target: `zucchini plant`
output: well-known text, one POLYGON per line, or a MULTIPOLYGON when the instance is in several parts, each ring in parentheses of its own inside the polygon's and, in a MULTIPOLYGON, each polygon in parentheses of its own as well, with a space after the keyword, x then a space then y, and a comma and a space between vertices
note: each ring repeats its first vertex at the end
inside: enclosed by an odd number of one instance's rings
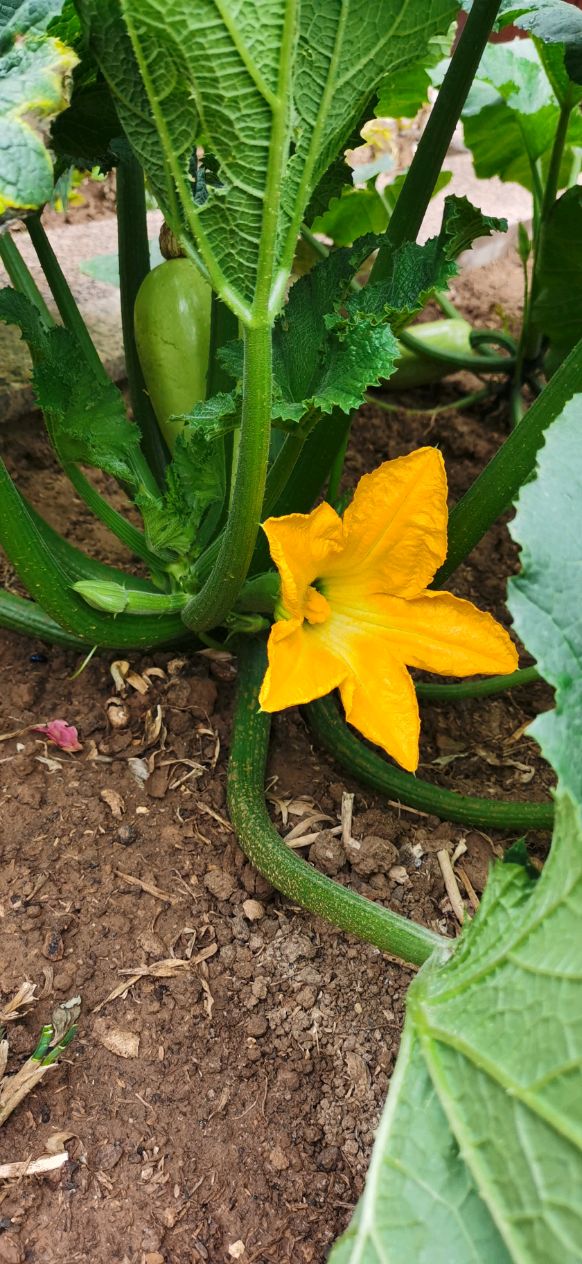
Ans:
MULTIPOLYGON (((563 0, 515 4, 474 0, 413 159, 384 217, 328 250, 312 231, 346 186, 345 150, 380 103, 415 100, 458 12, 455 0, 328 1, 324 21, 314 0, 245 0, 234 6, 210 0, 39 0, 34 7, 13 2, 0 17, 1 72, 8 101, 13 70, 24 49, 41 81, 49 53, 52 98, 20 83, 13 109, 21 127, 50 108, 55 115, 42 173, 19 167, 19 136, 6 135, 4 217, 22 217, 50 288, 60 320, 49 312, 9 231, 0 235, 0 255, 12 283, 0 293, 0 319, 19 327, 32 355, 34 388, 53 449, 77 493, 148 571, 145 579, 81 554, 41 519, 0 464, 0 542, 31 598, 0 593, 0 625, 83 651, 215 644, 234 639, 239 653, 239 685, 229 773, 229 809, 241 846, 263 875, 293 900, 424 970, 411 993, 410 1020, 389 1115, 402 1109, 412 1145, 427 1101, 434 1112, 434 1150, 414 1159, 420 1192, 410 1192, 409 1236, 376 1198, 386 1155, 404 1171, 388 1128, 355 1229, 337 1250, 342 1261, 424 1258, 442 1229, 442 1204, 453 1207, 460 1226, 454 1245, 442 1232, 442 1259, 561 1259, 556 1244, 577 1232, 570 1222, 581 1141, 572 1121, 562 1170, 568 1193, 524 1208, 549 1250, 532 1256, 489 1194, 505 1176, 465 1157, 470 1102, 457 1100, 455 1116, 431 1062, 418 1053, 442 990, 466 987, 475 1026, 485 1006, 502 1013, 512 985, 505 973, 479 991, 479 952, 505 964, 517 952, 502 915, 537 916, 559 896, 568 909, 562 857, 572 845, 573 818, 550 802, 509 803, 448 792, 418 778, 419 698, 500 691, 538 678, 534 669, 518 669, 514 643, 488 613, 443 591, 443 584, 530 479, 548 426, 572 428, 572 398, 582 387, 582 341, 567 340, 543 381, 548 328, 539 317, 565 146, 574 143, 581 31, 563 0), (271 712, 300 704, 315 738, 366 784, 422 811, 485 828, 550 830, 556 814, 556 843, 534 899, 510 866, 496 875, 479 919, 459 946, 320 875, 285 846, 268 817, 263 792, 271 712), (533 272, 521 342, 454 324, 455 345, 409 327, 435 295, 446 310, 457 258, 476 238, 505 227, 458 196, 447 197, 440 232, 421 246, 417 236, 463 108, 472 118, 484 51, 498 13, 531 28, 568 102, 551 115, 548 163, 533 159, 539 193, 533 272), (435 362, 442 372, 461 366, 509 376, 515 429, 448 518, 446 474, 440 453, 427 445, 364 476, 342 515, 337 494, 352 416, 371 390, 398 373, 432 375, 435 362), (116 169, 120 297, 131 413, 105 373, 41 222, 52 160, 57 180, 73 165, 116 169), (166 261, 150 272, 146 224, 146 185, 163 212, 166 261), (84 472, 88 466, 114 477, 133 501, 142 526, 115 510, 84 472), (490 676, 462 685, 414 686, 411 667, 455 677, 490 676), (422 1204, 445 1150, 458 1184, 422 1204), (442 1111, 466 1164, 453 1160, 442 1111), (533 385, 535 399, 524 415, 523 383, 533 385), (398 767, 355 736, 354 729, 393 758, 398 767), (331 698, 338 689, 346 720, 331 698)), ((558 1038, 548 1032, 545 1070, 560 1095, 562 1117, 576 1120, 580 1042, 573 1026, 561 1062, 558 1038)), ((487 1073, 472 1096, 497 1111, 491 1082, 514 1091, 490 1043, 487 1073)), ((551 681, 562 681, 560 665, 545 669, 545 648, 524 622, 521 631, 551 681)), ((555 970, 548 937, 530 971, 555 970)), ((579 561, 569 552, 556 590, 563 593, 579 561)), ((516 1005, 514 1042, 525 1036, 528 1009, 516 1005)), ((525 1166, 532 1158, 516 1123, 514 1142, 525 1166)), ((562 1143, 549 1104, 541 1112, 562 1143)), ((430 1040, 447 1044, 435 1017, 430 1040)), ((580 674, 573 645, 567 678, 580 674)), ((528 1104, 537 1107, 534 1084, 527 1082, 528 1104)), ((546 1160, 536 1140, 536 1164, 546 1160)))

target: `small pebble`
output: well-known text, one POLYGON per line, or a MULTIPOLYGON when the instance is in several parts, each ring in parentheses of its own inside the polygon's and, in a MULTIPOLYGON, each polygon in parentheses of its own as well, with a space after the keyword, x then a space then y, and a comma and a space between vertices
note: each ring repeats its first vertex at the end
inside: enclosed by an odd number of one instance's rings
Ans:
POLYGON ((124 846, 128 846, 134 843, 138 837, 138 832, 134 825, 128 824, 123 824, 118 828, 116 835, 117 841, 124 846))

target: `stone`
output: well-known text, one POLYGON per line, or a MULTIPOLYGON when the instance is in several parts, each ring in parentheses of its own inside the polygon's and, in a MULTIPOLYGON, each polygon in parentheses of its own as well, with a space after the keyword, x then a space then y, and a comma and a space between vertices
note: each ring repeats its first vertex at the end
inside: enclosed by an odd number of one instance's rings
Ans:
POLYGON ((346 854, 341 839, 325 831, 321 831, 310 847, 308 860, 324 873, 334 877, 346 864, 346 854))
POLYGON ((367 876, 378 872, 386 874, 398 859, 398 851, 394 844, 385 838, 374 835, 367 835, 360 840, 351 838, 346 844, 345 849, 347 857, 354 870, 362 876, 367 876))

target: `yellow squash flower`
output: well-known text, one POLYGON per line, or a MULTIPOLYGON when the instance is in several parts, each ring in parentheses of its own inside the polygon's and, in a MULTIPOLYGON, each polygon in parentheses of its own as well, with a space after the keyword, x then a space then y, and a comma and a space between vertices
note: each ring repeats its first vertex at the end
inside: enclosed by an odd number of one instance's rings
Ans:
POLYGON ((511 672, 517 667, 517 652, 506 631, 490 616, 467 601, 427 587, 447 553, 447 484, 443 459, 437 448, 425 447, 389 462, 362 478, 342 519, 327 502, 308 513, 271 518, 263 525, 281 580, 280 602, 268 644, 268 666, 259 697, 261 709, 271 712, 306 703, 339 688, 347 720, 409 771, 417 770, 419 754, 419 709, 409 667, 455 676, 511 672))

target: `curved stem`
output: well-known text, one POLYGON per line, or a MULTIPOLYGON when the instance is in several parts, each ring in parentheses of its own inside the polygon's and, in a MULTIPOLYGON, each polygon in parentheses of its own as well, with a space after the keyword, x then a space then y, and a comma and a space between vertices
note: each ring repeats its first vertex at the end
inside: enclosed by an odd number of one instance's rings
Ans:
POLYGON ((0 589, 0 626, 5 629, 74 650, 85 651, 91 646, 89 642, 65 630, 45 613, 37 603, 0 589))
POLYGON ((494 676, 483 680, 444 684, 428 682, 415 682, 417 697, 431 701, 453 702, 468 699, 495 695, 510 689, 534 683, 541 679, 539 672, 534 666, 517 670, 511 674, 494 676))
POLYGON ((284 895, 337 926, 408 962, 420 965, 437 949, 448 950, 452 942, 353 892, 320 873, 286 845, 271 822, 265 806, 264 784, 271 718, 258 708, 258 693, 267 662, 263 642, 250 640, 241 647, 239 662, 239 687, 234 719, 228 777, 228 802, 231 819, 241 847, 252 864, 284 895))
POLYGON ((445 316, 450 319, 463 319, 460 313, 453 303, 445 291, 440 290, 435 292, 433 297, 436 302, 445 316))
POLYGON ((271 409, 271 329, 267 325, 245 330, 245 345, 242 418, 237 470, 231 507, 214 567, 200 592, 189 600, 181 616, 186 626, 196 631, 205 631, 218 625, 232 608, 246 577, 252 558, 262 514, 269 449, 271 409))
POLYGON ((426 416, 432 418, 447 412, 468 408, 492 398, 498 391, 490 385, 476 391, 468 394, 446 404, 439 405, 432 408, 410 408, 394 402, 389 402, 380 396, 371 394, 366 394, 366 402, 374 405, 387 412, 396 412, 413 417, 426 416))
POLYGON ((515 340, 512 335, 503 330, 493 329, 472 329, 469 336, 469 340, 472 347, 477 348, 484 347, 486 355, 488 347, 501 347, 506 349, 511 355, 515 356, 517 349, 517 345, 515 340))
POLYGON ((445 362, 451 366, 450 372, 460 369, 470 370, 477 374, 505 372, 511 374, 515 364, 515 359, 512 355, 504 356, 484 355, 464 356, 420 341, 406 329, 399 332, 398 336, 401 343, 416 354, 423 357, 445 362))
POLYGON ((88 507, 100 520, 133 554, 141 559, 154 573, 164 569, 164 561, 150 550, 147 544, 144 533, 121 514, 101 495, 77 466, 72 463, 63 463, 63 468, 72 485, 88 507))
POLYGON ((392 766, 357 738, 347 726, 331 698, 327 697, 311 703, 303 709, 305 717, 317 740, 351 774, 373 789, 403 803, 444 819, 484 828, 517 831, 532 829, 552 829, 554 815, 553 803, 523 803, 505 802, 465 796, 436 786, 392 766))
POLYGON ((474 0, 457 47, 454 53, 390 219, 383 244, 380 249, 370 277, 375 281, 385 279, 389 273, 393 253, 404 241, 415 241, 451 142, 452 137, 500 6, 500 0, 474 0))
POLYGON ((14 239, 9 232, 0 233, 0 258, 7 272, 13 287, 27 298, 36 308, 44 324, 49 328, 56 323, 27 265, 22 256, 14 239))
POLYGON ((466 557, 494 522, 510 505, 522 485, 535 469, 537 453, 542 445, 546 428, 555 420, 571 397, 580 390, 582 379, 582 338, 556 371, 540 396, 536 399, 519 425, 515 428, 489 463, 455 507, 449 518, 447 559, 437 573, 432 586, 439 588, 466 557))
POLYGON ((121 316, 126 369, 133 415, 141 434, 143 452, 160 488, 164 485, 165 468, 169 459, 169 454, 159 427, 146 387, 138 355, 134 331, 134 307, 138 291, 150 268, 149 244, 147 226, 144 177, 142 169, 132 154, 118 164, 116 190, 121 316))

